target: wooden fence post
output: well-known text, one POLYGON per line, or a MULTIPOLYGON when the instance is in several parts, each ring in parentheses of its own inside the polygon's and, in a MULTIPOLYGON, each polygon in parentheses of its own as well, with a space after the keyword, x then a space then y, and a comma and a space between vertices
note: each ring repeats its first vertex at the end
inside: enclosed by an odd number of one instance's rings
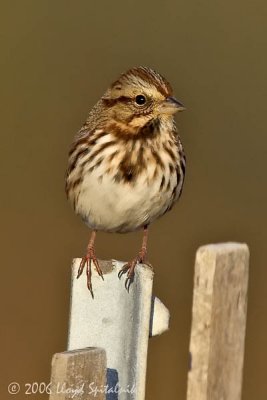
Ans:
POLYGON ((104 390, 103 390, 106 384, 106 353, 104 349, 96 348, 86 348, 81 350, 69 351, 54 354, 52 362, 51 383, 51 393, 49 399, 52 400, 65 400, 69 399, 90 400, 106 400, 106 395, 104 390))
POLYGON ((242 377, 246 323, 249 251, 247 245, 235 243, 220 244, 203 246, 197 251, 195 268, 192 325, 190 346, 191 366, 188 376, 188 383, 187 400, 241 400, 242 377))

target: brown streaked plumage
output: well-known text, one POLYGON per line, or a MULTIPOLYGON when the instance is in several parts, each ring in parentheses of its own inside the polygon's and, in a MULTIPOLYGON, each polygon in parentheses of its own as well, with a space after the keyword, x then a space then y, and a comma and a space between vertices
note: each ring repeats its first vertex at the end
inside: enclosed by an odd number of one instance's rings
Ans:
POLYGON ((66 175, 66 193, 75 211, 93 231, 87 250, 87 254, 82 260, 78 275, 80 276, 86 266, 88 288, 93 296, 91 280, 91 261, 93 261, 99 274, 103 277, 94 249, 96 231, 117 232, 124 233, 144 228, 144 232, 142 248, 138 256, 124 266, 119 275, 127 273, 126 286, 128 288, 133 279, 135 265, 139 262, 143 262, 146 254, 148 225, 172 208, 181 194, 185 175, 185 157, 181 141, 178 135, 173 114, 185 108, 173 97, 173 91, 168 81, 152 69, 144 67, 131 68, 112 84, 90 112, 87 120, 75 137, 69 153, 68 169, 66 175))

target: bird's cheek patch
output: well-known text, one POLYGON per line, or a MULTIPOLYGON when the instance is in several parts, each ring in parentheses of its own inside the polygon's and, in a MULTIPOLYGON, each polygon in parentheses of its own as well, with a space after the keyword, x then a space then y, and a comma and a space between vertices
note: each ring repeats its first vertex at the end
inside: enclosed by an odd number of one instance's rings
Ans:
POLYGON ((140 116, 135 116, 129 124, 132 127, 141 127, 145 125, 151 118, 149 115, 138 115, 140 116))

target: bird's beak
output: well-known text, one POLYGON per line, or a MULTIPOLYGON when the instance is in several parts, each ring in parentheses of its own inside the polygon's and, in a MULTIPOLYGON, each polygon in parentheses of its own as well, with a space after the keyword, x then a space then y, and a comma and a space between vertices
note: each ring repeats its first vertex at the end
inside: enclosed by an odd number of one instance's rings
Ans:
POLYGON ((185 109, 184 105, 177 100, 176 98, 172 97, 168 97, 160 104, 159 108, 159 112, 164 114, 168 114, 170 115, 174 114, 179 111, 184 111, 185 109))

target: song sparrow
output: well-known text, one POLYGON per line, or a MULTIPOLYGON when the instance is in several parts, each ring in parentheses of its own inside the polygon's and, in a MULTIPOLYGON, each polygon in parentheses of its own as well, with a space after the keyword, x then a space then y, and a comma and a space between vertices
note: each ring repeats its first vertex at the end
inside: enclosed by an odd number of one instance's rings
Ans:
POLYGON ((66 175, 66 193, 76 212, 93 231, 87 249, 87 253, 81 262, 77 278, 81 275, 86 264, 87 285, 93 297, 91 278, 91 260, 95 264, 98 274, 103 277, 94 249, 94 244, 97 231, 116 232, 124 233, 144 228, 142 248, 137 257, 123 266, 118 277, 127 272, 126 289, 132 283, 136 263, 143 262, 146 255, 148 225, 169 210, 181 194, 185 173, 185 157, 181 141, 178 135, 173 115, 178 111, 184 110, 184 106, 174 98, 172 88, 165 78, 150 68, 136 67, 123 74, 112 84, 90 112, 87 120, 75 137, 69 153, 68 167, 66 175))

